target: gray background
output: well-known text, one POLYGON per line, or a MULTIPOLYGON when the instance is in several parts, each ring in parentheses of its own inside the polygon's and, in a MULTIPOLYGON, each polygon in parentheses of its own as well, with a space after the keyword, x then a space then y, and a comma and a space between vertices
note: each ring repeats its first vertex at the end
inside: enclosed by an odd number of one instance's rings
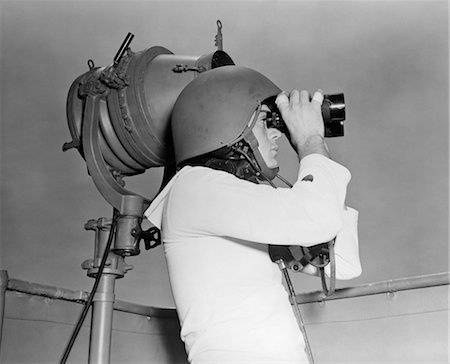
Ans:
MULTIPOLYGON (((448 5, 446 1, 314 1, 233 1, 227 2, 157 1, 2 1, 0 5, 1 103, 1 269, 7 269, 10 277, 68 288, 90 290, 93 282, 79 266, 93 255, 93 233, 84 231, 83 225, 88 219, 111 215, 111 207, 104 201, 86 172, 85 163, 76 151, 61 152, 62 144, 71 140, 65 116, 65 101, 68 89, 75 78, 88 70, 87 59, 93 59, 98 66, 108 66, 128 31, 136 34, 131 47, 136 52, 159 44, 180 55, 199 55, 213 52, 217 18, 223 22, 224 49, 237 64, 251 67, 263 73, 284 89, 300 88, 312 91, 320 87, 328 93, 345 92, 347 108, 346 137, 328 141, 333 157, 351 170, 353 175, 348 194, 348 203, 360 211, 360 245, 363 273, 360 278, 339 284, 343 286, 448 271, 448 5)), ((127 260, 136 267, 117 283, 117 298, 152 305, 173 305, 162 251, 160 247, 127 260)), ((128 179, 127 188, 153 198, 159 186, 162 170, 156 169, 128 179)), ((293 152, 284 144, 281 155, 281 174, 292 181, 297 169, 293 152)), ((297 292, 316 290, 321 286, 316 278, 292 275, 297 292)))

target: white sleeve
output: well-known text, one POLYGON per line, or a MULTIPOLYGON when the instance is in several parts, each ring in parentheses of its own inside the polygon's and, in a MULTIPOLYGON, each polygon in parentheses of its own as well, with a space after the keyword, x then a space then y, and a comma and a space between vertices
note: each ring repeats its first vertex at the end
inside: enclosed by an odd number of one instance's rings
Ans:
POLYGON ((194 167, 176 180, 168 196, 163 218, 170 227, 170 231, 176 235, 193 237, 207 235, 217 235, 267 244, 310 246, 331 240, 342 230, 344 219, 344 203, 347 185, 350 179, 350 173, 346 168, 331 160, 318 154, 310 154, 301 161, 298 180, 291 189, 275 188, 242 180, 228 173, 201 167, 194 167))
MULTIPOLYGON (((334 252, 335 250, 336 268, 336 279, 344 280, 358 277, 362 271, 359 253, 358 230, 357 231, 358 216, 359 214, 357 210, 348 207, 344 209, 343 220, 343 226, 336 236, 334 252)), ((330 277, 330 265, 325 266, 325 273, 330 277)))

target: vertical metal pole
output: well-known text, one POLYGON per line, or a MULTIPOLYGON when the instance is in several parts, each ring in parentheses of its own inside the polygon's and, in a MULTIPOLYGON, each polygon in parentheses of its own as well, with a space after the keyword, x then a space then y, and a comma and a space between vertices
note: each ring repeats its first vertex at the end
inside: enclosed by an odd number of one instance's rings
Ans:
POLYGON ((113 307, 115 299, 115 281, 118 276, 124 276, 113 267, 116 262, 116 255, 108 250, 108 240, 111 229, 111 222, 107 219, 102 218, 96 221, 91 220, 85 225, 86 229, 96 230, 95 241, 94 260, 92 261, 92 270, 88 271, 88 275, 95 278, 99 272, 100 260, 103 255, 107 255, 106 265, 100 278, 96 292, 93 297, 90 339, 89 348, 89 364, 110 364, 110 359, 111 337, 112 332, 113 312, 113 307))
POLYGON ((89 353, 89 364, 108 364, 110 361, 111 335, 112 331, 113 313, 113 306, 115 298, 114 289, 115 291, 115 282, 116 276, 109 274, 103 274, 100 281, 96 294, 94 296, 92 313, 91 330, 89 353))
POLYGON ((6 270, 1 270, 0 273, 0 347, 1 349, 2 333, 4 316, 5 302, 6 291, 8 283, 8 274, 6 270))

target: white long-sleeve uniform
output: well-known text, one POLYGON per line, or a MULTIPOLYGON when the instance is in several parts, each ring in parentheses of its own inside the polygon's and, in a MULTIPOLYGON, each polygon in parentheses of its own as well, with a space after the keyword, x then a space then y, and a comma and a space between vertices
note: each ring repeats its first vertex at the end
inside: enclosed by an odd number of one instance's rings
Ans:
POLYGON ((337 279, 348 279, 358 276, 361 271, 358 249, 357 224, 357 211, 345 206, 346 188, 351 175, 346 168, 318 154, 311 154, 301 161, 298 180, 291 189, 274 188, 239 179, 232 174, 203 167, 185 167, 177 173, 145 212, 148 219, 161 230, 172 290, 181 325, 181 337, 185 344, 189 361, 193 363, 306 363, 305 345, 283 285, 280 270, 270 259, 267 244, 298 245, 308 246, 328 241, 337 236, 335 246, 337 279))

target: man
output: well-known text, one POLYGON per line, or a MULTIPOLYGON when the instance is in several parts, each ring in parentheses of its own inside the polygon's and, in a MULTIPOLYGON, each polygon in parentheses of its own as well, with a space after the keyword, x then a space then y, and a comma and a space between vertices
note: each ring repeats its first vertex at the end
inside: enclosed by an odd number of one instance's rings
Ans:
POLYGON ((146 213, 149 220, 161 229, 173 295, 181 325, 181 334, 191 363, 307 363, 304 340, 298 327, 277 265, 272 262, 268 253, 268 245, 295 245, 310 246, 336 239, 336 278, 347 279, 358 276, 361 272, 356 228, 357 212, 345 206, 346 187, 350 179, 349 170, 331 160, 323 138, 324 130, 321 108, 323 96, 320 90, 314 94, 311 103, 307 91, 284 93, 264 76, 248 67, 226 66, 202 73, 182 91, 174 107, 171 124, 178 172, 155 199, 146 213), (277 95, 276 104, 287 126, 291 143, 298 155, 300 163, 298 179, 292 188, 273 188, 257 180, 273 180, 278 170, 277 160, 279 131, 266 125, 267 113, 276 106, 266 100, 277 95))

